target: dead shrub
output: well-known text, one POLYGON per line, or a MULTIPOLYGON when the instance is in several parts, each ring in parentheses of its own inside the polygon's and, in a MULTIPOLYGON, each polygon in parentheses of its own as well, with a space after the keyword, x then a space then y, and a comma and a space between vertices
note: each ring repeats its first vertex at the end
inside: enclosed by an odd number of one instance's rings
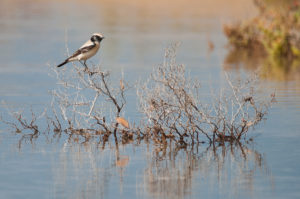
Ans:
POLYGON ((140 110, 144 115, 147 122, 145 126, 154 138, 163 141, 165 137, 170 135, 179 143, 184 145, 188 142, 200 142, 199 137, 204 136, 211 142, 238 141, 247 133, 250 128, 255 126, 264 119, 272 102, 274 101, 274 94, 268 99, 264 99, 258 95, 257 86, 257 77, 233 81, 231 77, 226 74, 227 87, 221 89, 220 94, 211 96, 211 103, 204 103, 201 99, 200 83, 196 79, 192 79, 187 73, 184 65, 176 64, 176 44, 166 50, 164 62, 156 68, 154 70, 147 81, 138 88, 139 104, 140 110))

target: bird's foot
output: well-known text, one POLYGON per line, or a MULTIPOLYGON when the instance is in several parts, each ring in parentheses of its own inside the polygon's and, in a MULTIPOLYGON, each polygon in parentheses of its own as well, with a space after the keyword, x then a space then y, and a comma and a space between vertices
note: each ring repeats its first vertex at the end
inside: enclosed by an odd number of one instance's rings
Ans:
POLYGON ((85 67, 84 72, 85 73, 89 74, 89 76, 91 76, 95 74, 97 72, 90 71, 88 67, 85 67))

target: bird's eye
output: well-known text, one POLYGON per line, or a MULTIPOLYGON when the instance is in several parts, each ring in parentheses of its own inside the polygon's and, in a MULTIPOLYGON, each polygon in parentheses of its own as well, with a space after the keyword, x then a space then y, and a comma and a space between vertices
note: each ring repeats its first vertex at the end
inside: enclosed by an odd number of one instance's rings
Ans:
POLYGON ((96 36, 98 41, 100 41, 104 38, 99 37, 101 36, 96 36))

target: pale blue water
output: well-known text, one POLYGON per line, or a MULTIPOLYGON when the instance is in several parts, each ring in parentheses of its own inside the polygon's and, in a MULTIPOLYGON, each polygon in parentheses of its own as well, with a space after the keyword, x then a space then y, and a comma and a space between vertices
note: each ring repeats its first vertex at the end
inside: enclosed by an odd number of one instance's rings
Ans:
MULTIPOLYGON (((255 137, 253 142, 243 147, 246 159, 237 145, 232 149, 228 146, 224 148, 220 147, 215 151, 205 143, 194 149, 175 151, 168 148, 166 152, 157 150, 157 146, 148 143, 120 145, 117 151, 113 141, 103 149, 95 142, 84 144, 69 142, 66 136, 53 138, 52 134, 39 136, 33 143, 26 141, 19 147, 18 142, 21 136, 10 132, 2 123, 0 127, 0 198, 265 198, 300 198, 300 192, 300 84, 299 79, 286 81, 268 80, 263 84, 271 91, 276 90, 278 101, 271 110, 267 121, 256 128, 252 133, 255 137), (116 165, 117 157, 125 161, 124 166, 116 165)), ((222 32, 222 24, 233 18, 228 7, 219 15, 215 13, 205 15, 192 9, 176 14, 176 8, 165 9, 144 10, 134 4, 98 3, 91 1, 83 4, 78 1, 21 1, 0 1, 0 100, 18 109, 32 105, 38 110, 52 101, 48 91, 56 87, 56 80, 48 75, 49 71, 48 64, 55 65, 66 58, 66 40, 69 50, 73 52, 87 40, 92 32, 102 32, 106 37, 102 44, 100 51, 90 62, 101 63, 104 68, 109 70, 116 76, 123 71, 126 79, 133 83, 148 76, 154 66, 162 62, 164 49, 171 43, 181 42, 178 52, 178 62, 186 64, 193 76, 199 77, 205 92, 209 93, 209 84, 219 88, 223 75, 223 63, 227 53, 226 40, 222 32), (208 37, 216 45, 212 52, 208 53, 207 41, 208 37)), ((128 106, 125 113, 131 119, 137 119, 135 93, 134 89, 128 94, 128 106)), ((231 69, 231 73, 250 72, 252 71, 231 69)), ((9 118, 6 111, 2 106, 1 115, 5 118, 9 118)), ((238 5, 248 13, 247 6, 238 5)))

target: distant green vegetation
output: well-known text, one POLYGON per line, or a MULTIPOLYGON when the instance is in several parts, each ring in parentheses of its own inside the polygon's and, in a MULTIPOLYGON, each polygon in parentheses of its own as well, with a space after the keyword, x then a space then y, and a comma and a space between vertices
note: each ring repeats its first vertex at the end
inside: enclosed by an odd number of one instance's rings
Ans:
POLYGON ((281 1, 281 3, 277 1, 269 1, 255 0, 254 2, 259 10, 258 16, 246 21, 241 22, 237 24, 224 26, 224 32, 228 39, 230 46, 233 46, 235 50, 245 49, 252 54, 263 56, 268 59, 268 65, 291 67, 299 66, 300 60, 300 1, 281 1))

